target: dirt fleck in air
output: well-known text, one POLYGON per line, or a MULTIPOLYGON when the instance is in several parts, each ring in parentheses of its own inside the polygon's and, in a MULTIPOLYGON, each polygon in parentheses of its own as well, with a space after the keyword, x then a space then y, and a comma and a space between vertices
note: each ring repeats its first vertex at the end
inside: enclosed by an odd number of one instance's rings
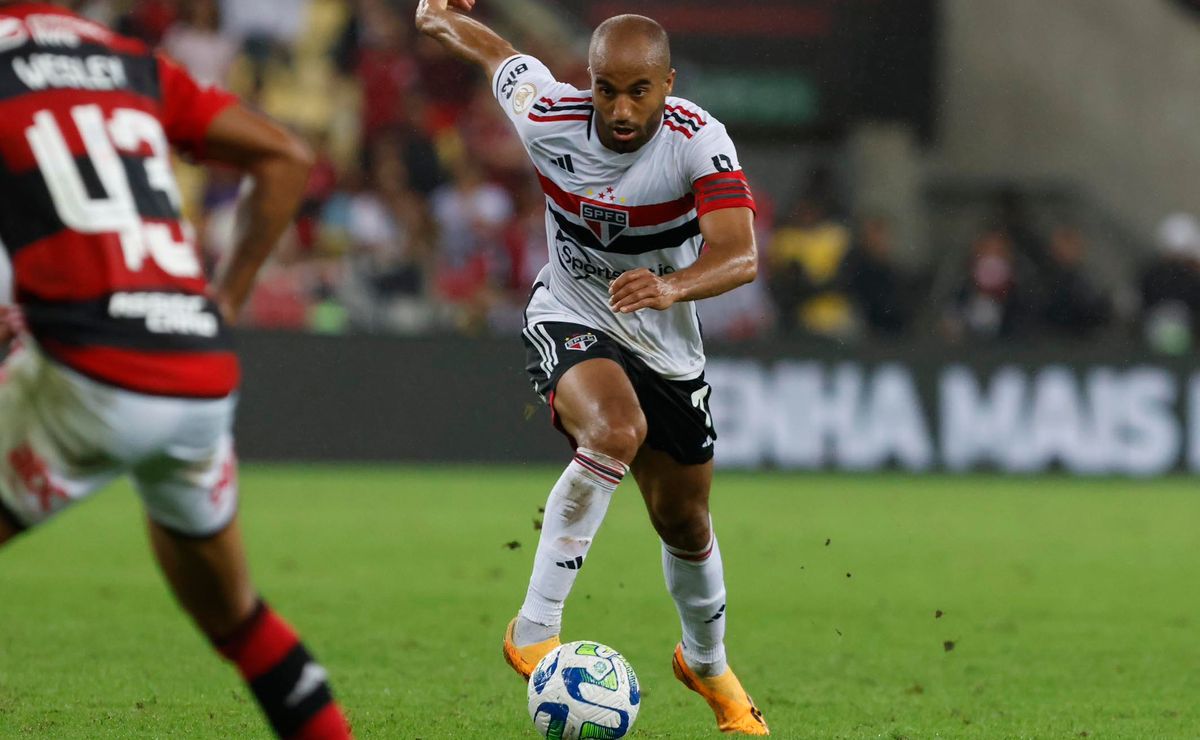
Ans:
POLYGON ((951 640, 947 640, 943 642, 943 647, 946 652, 949 652, 954 650, 956 646, 956 642, 951 640))
POLYGON ((935 610, 935 619, 939 619, 943 616, 944 612, 942 610, 938 609, 939 610, 935 610))
POLYGON ((828 537, 825 541, 824 545, 828 547, 831 543, 831 539, 829 538, 828 537))
POLYGON ((515 550, 520 548, 522 544, 518 541, 514 540, 504 544, 503 547, 504 547, 510 550, 515 550))
POLYGON ((541 531, 543 524, 543 520, 540 518, 533 518, 533 527, 535 531, 541 531))

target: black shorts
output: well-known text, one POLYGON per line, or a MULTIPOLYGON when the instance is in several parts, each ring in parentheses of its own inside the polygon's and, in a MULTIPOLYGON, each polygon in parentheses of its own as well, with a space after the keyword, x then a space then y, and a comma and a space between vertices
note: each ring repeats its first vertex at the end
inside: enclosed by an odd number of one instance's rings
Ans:
POLYGON ((573 323, 545 322, 527 326, 522 335, 526 348, 528 373, 538 394, 550 405, 553 423, 565 434, 553 410, 553 396, 557 383, 568 369, 586 360, 604 358, 612 360, 622 367, 630 380, 647 421, 646 445, 669 455, 681 464, 704 464, 712 459, 716 434, 709 411, 709 388, 702 375, 696 379, 680 381, 668 380, 651 370, 639 357, 602 331, 573 323))

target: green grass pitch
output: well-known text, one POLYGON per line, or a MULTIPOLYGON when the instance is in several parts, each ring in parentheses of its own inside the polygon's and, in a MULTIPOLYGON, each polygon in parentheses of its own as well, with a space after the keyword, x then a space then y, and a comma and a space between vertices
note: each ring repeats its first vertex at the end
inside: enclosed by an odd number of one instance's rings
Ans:
MULTIPOLYGON (((728 570, 731 661, 780 738, 1076 737, 1109 738, 1196 737, 1200 725, 1200 482, 974 477, 842 476, 718 473, 713 509, 728 570)), ((540 467, 395 468, 248 466, 242 479, 243 515, 255 579, 266 596, 293 622, 325 663, 360 738, 532 738, 523 686, 499 656, 501 632, 522 598, 537 534, 533 522, 557 471, 540 467)), ((121 485, 0 552, 0 737, 266 737, 265 725, 231 669, 217 661, 171 601, 150 559, 134 495, 121 485)), ((646 690, 635 738, 716 737, 709 709, 671 677, 670 657, 679 629, 662 583, 658 547, 632 483, 622 485, 568 607, 564 638, 603 641, 626 653, 646 690)))

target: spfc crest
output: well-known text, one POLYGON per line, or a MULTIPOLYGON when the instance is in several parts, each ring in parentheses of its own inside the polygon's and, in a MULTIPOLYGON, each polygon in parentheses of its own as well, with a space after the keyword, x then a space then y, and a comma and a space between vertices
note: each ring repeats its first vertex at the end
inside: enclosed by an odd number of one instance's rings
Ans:
POLYGON ((611 244, 629 225, 629 213, 625 210, 596 205, 584 201, 581 205, 580 215, 589 228, 597 237, 605 247, 611 244))
POLYGON ((598 340, 594 334, 590 333, 571 336, 565 341, 564 345, 567 350, 581 351, 585 351, 595 344, 598 340))

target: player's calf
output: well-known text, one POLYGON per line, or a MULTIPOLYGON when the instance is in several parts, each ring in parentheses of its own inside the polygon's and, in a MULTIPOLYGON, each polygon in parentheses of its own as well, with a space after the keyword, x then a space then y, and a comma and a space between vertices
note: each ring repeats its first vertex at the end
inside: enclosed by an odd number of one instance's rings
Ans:
POLYGON ((593 540, 603 520, 614 492, 629 469, 623 462, 597 451, 580 447, 552 490, 546 504, 544 518, 527 594, 513 627, 511 640, 515 647, 524 648, 558 638, 564 605, 579 572, 584 566, 593 540))
POLYGON ((275 732, 281 737, 307 740, 349 738, 350 732, 346 720, 332 696, 325 669, 310 654, 293 629, 261 601, 253 613, 233 634, 214 643, 223 656, 235 664, 246 681, 275 732))

